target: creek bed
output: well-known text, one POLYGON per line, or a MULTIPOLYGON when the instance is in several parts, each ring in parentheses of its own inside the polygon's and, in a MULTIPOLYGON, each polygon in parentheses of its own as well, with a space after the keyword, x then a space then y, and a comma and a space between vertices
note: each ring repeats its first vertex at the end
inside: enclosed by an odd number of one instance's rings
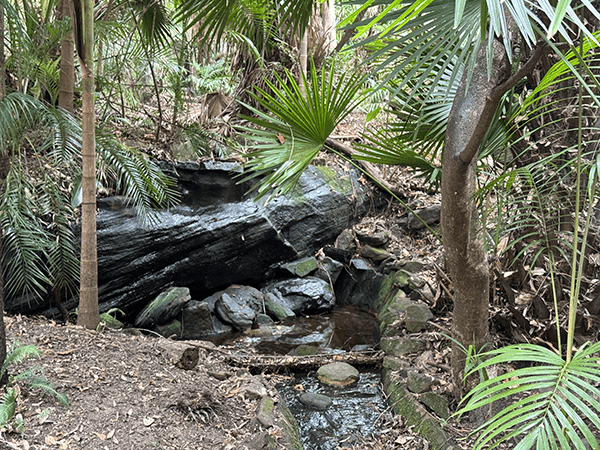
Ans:
POLYGON ((381 431, 381 425, 386 414, 390 414, 390 408, 381 391, 381 377, 379 372, 362 372, 358 381, 350 386, 338 387, 324 385, 317 378, 315 372, 301 376, 297 375, 284 383, 278 383, 276 387, 299 424, 300 434, 305 450, 335 450, 344 445, 350 446, 357 441, 357 435, 363 436, 378 435, 381 431), (327 396, 332 400, 332 404, 324 410, 318 410, 300 402, 299 397, 304 392, 320 394, 327 396))

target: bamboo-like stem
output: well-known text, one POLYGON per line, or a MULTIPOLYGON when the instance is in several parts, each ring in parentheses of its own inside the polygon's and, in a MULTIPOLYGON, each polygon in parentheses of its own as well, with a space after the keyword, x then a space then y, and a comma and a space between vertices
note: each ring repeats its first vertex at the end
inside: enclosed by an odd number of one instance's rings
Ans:
POLYGON ((77 324, 90 329, 95 329, 99 322, 99 317, 97 271, 96 203, 95 129, 94 94, 93 49, 94 40, 93 21, 93 0, 80 0, 82 4, 82 28, 80 36, 82 51, 80 55, 81 61, 82 88, 82 214, 80 288, 80 298, 77 324))

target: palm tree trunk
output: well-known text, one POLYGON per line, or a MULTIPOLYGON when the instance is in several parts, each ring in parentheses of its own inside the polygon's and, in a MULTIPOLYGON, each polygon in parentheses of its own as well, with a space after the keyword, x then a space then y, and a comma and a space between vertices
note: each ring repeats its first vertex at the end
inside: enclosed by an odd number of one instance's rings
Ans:
POLYGON ((336 27, 335 4, 335 0, 325 0, 321 5, 322 17, 325 33, 327 37, 327 52, 330 53, 334 51, 336 47, 337 41, 336 27))
MULTIPOLYGON (((63 108, 71 112, 74 112, 74 86, 75 80, 74 57, 74 40, 73 33, 71 30, 61 42, 60 57, 59 91, 58 98, 58 105, 63 108)), ((71 7, 71 1, 67 0, 60 0, 57 10, 57 19, 61 20, 67 17, 73 17, 71 7)))
POLYGON ((93 24, 93 0, 76 0, 81 2, 82 8, 81 27, 79 31, 82 84, 82 172, 82 211, 81 256, 80 295, 78 318, 77 324, 90 329, 95 329, 99 322, 97 271, 96 202, 95 128, 94 97, 93 47, 94 43, 93 24))
POLYGON ((4 37, 5 33, 4 28, 4 7, 0 2, 0 100, 6 96, 6 81, 5 58, 5 50, 4 37))

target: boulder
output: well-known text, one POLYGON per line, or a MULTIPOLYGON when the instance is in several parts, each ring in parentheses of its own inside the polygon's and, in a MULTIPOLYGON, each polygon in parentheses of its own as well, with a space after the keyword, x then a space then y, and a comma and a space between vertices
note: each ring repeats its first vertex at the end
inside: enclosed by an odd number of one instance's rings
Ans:
POLYGON ((331 310, 335 302, 335 298, 329 283, 319 278, 313 277, 308 277, 304 278, 294 278, 275 282, 268 285, 261 290, 266 294, 274 294, 279 300, 283 304, 287 306, 296 314, 320 313, 331 310))
POLYGON ((359 241, 362 243, 370 246, 379 247, 386 245, 390 239, 390 231, 385 231, 375 232, 373 233, 357 231, 356 235, 359 241))
POLYGON ((134 327, 147 327, 153 324, 159 324, 168 322, 179 314, 187 302, 191 299, 189 289, 185 287, 171 287, 163 292, 151 302, 139 313, 134 322, 134 327))
MULTIPOLYGON (((256 285, 269 279, 273 265, 312 255, 325 245, 332 243, 341 232, 350 227, 368 211, 368 198, 356 172, 338 174, 337 179, 344 179, 349 188, 326 177, 315 167, 309 167, 300 178, 296 188, 290 195, 274 198, 269 203, 255 201, 241 192, 247 188, 237 184, 230 172, 235 166, 231 165, 223 167, 193 164, 175 166, 172 173, 179 176, 179 189, 182 194, 182 204, 167 210, 156 211, 151 217, 142 217, 122 198, 99 199, 97 221, 99 299, 101 313, 117 306, 128 315, 143 308, 167 286, 175 284, 188 287, 193 298, 201 299, 234 283, 256 285), (208 189, 202 181, 206 176, 213 180, 208 189)), ((48 307, 48 301, 37 303, 25 297, 7 299, 6 308, 14 312, 44 311, 47 315, 55 314, 57 309, 48 307)), ((67 309, 77 307, 78 297, 62 301, 67 309)))

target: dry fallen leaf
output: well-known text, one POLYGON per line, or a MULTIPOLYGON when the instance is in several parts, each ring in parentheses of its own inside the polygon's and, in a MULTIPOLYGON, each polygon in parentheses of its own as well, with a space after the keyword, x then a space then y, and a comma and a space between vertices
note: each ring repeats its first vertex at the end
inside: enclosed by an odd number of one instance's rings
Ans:
POLYGON ((60 440, 60 439, 51 435, 47 435, 44 440, 47 445, 57 445, 57 444, 60 440))
POLYGON ((151 424, 155 422, 154 418, 150 417, 147 417, 143 419, 143 421, 144 425, 148 427, 148 426, 153 425, 151 424))
POLYGON ((96 434, 98 438, 103 441, 107 439, 107 436, 104 434, 99 433, 95 432, 94 431, 95 436, 96 434))

